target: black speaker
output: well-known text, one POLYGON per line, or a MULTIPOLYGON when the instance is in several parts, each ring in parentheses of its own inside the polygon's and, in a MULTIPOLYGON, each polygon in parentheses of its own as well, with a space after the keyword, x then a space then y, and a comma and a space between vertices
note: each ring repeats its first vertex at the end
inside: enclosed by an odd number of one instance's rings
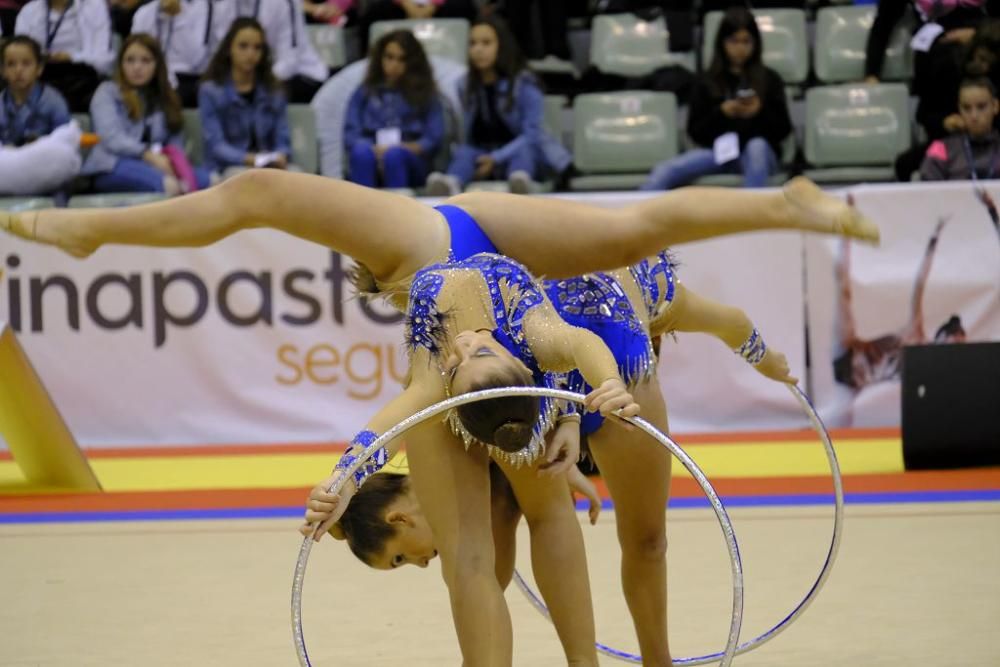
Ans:
POLYGON ((902 381, 902 435, 905 469, 934 469, 1000 465, 1000 343, 958 343, 910 346, 903 348, 902 381))

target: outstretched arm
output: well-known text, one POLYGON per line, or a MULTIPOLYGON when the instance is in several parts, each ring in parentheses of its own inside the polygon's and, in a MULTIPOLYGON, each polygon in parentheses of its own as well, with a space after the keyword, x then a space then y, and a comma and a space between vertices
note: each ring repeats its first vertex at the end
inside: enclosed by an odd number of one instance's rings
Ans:
POLYGON ((930 272, 940 233, 947 222, 947 218, 940 218, 929 240, 920 266, 917 274, 911 299, 910 330, 916 332, 916 338, 919 342, 924 340, 922 303, 926 285, 930 272))
POLYGON ((402 393, 391 400, 369 420, 366 426, 354 439, 329 477, 317 484, 310 494, 305 515, 305 522, 299 529, 304 536, 312 535, 316 541, 342 516, 354 494, 367 477, 375 473, 397 454, 402 444, 402 438, 395 438, 356 473, 353 478, 348 478, 338 494, 332 494, 327 491, 346 467, 377 437, 412 415, 446 397, 440 374, 435 372, 426 364, 427 358, 426 354, 414 354, 414 372, 410 383, 402 393))
MULTIPOLYGON (((746 314, 741 309, 719 303, 688 290, 683 284, 678 284, 671 307, 664 319, 655 323, 656 329, 650 333, 656 337, 666 331, 680 331, 708 333, 723 341, 730 349, 739 350, 755 331, 753 324, 746 314)), ((787 361, 784 355, 771 348, 766 348, 761 359, 752 365, 762 374, 777 381, 795 384, 799 381, 790 375, 787 361)))
POLYGON ((619 373, 617 363, 611 351, 600 337, 585 329, 570 325, 561 319, 547 298, 544 303, 535 307, 525 316, 524 327, 531 349, 543 368, 556 371, 579 369, 585 380, 594 388, 585 399, 585 409, 607 415, 621 408, 623 416, 633 416, 639 413, 639 407, 634 401, 619 373))

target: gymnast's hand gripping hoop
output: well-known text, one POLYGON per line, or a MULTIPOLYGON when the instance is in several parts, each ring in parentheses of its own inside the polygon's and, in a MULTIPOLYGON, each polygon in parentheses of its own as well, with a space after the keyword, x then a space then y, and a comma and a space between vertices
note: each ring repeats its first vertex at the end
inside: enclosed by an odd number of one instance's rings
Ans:
MULTIPOLYGON (((743 576, 741 559, 732 524, 720 499, 711 484, 698 466, 674 441, 641 418, 615 416, 643 430, 674 455, 697 481, 708 498, 718 518, 729 551, 733 585, 732 618, 725 650, 705 662, 720 661, 721 667, 728 667, 737 652, 743 612, 743 576)), ((343 470, 327 492, 337 495, 344 484, 377 450, 419 423, 460 405, 486 399, 510 396, 544 396, 582 403, 585 396, 573 392, 536 387, 508 387, 472 392, 447 399, 420 411, 391 428, 370 444, 351 466, 343 470)), ((303 634, 301 604, 305 572, 313 541, 311 537, 306 537, 301 545, 293 579, 291 606, 291 616, 294 641, 300 667, 311 667, 303 634)), ((628 654, 598 644, 599 650, 614 657, 628 654)), ((536 597, 533 601, 542 610, 546 609, 536 597)), ((517 575, 518 584, 524 586, 523 580, 517 575)), ((796 611, 804 607, 807 597, 796 611)))
MULTIPOLYGON (((790 391, 797 399, 823 444, 831 471, 835 500, 834 525, 831 542, 825 563, 805 598, 782 620, 772 628, 755 638, 739 645, 735 654, 740 655, 759 647, 785 630, 802 614, 815 598, 828 577, 837 554, 842 533, 844 502, 842 482, 838 461, 829 434, 808 398, 797 386, 789 385, 790 391)), ((548 610, 537 594, 533 591, 519 572, 515 570, 514 581, 535 608, 548 619, 548 610)), ((722 665, 729 664, 725 657, 729 654, 724 652, 686 658, 675 658, 672 665, 683 666, 707 664, 722 660, 722 665)), ((597 648, 600 653, 625 662, 642 664, 641 656, 608 646, 598 642, 597 648)))

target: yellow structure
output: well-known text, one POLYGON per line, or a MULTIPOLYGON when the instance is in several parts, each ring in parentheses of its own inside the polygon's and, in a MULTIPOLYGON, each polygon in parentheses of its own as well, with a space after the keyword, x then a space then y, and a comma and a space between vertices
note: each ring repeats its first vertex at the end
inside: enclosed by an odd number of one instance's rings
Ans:
POLYGON ((29 489, 41 487, 48 489, 87 491, 101 491, 100 483, 18 342, 13 331, 6 322, 0 322, 0 431, 25 478, 29 489))

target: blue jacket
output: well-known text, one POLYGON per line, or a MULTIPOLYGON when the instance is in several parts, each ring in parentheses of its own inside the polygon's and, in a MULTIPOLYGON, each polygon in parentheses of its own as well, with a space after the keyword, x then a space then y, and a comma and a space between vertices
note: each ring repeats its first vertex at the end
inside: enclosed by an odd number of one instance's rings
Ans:
POLYGON ((70 122, 71 116, 64 98, 55 88, 37 82, 23 105, 17 107, 8 89, 0 93, 0 145, 20 146, 39 137, 50 134, 55 128, 70 122))
POLYGON ((158 109, 138 120, 130 118, 119 87, 114 81, 104 81, 96 90, 90 104, 90 113, 94 132, 100 136, 100 142, 91 150, 80 172, 86 176, 112 171, 120 158, 140 158, 152 144, 183 146, 180 133, 172 133, 168 130, 164 112, 158 109), (148 126, 148 141, 142 140, 148 126))
MULTIPOLYGON (((533 75, 526 71, 520 74, 514 82, 513 106, 507 110, 506 97, 511 85, 510 80, 502 79, 497 82, 498 111, 515 138, 490 154, 498 164, 506 164, 517 152, 529 147, 542 163, 557 172, 563 171, 572 161, 572 157, 557 139, 545 132, 543 123, 544 109, 544 96, 533 75)), ((487 103, 485 93, 481 91, 470 100, 466 100, 467 76, 458 81, 458 94, 463 106, 464 140, 468 145, 470 131, 479 106, 487 103)))
POLYGON ((291 157, 290 133, 287 118, 287 101, 281 93, 267 90, 262 84, 256 87, 252 103, 248 103, 236 90, 233 82, 227 81, 223 86, 210 81, 202 83, 199 90, 198 103, 204 139, 204 167, 218 172, 230 166, 242 166, 251 143, 251 136, 256 137, 257 152, 279 152, 291 157))
POLYGON ((421 111, 411 106, 399 91, 383 88, 372 94, 362 85, 355 90, 349 101, 344 128, 344 147, 349 152, 359 141, 374 146, 376 130, 389 127, 400 127, 403 142, 417 142, 421 148, 423 157, 429 160, 441 145, 444 133, 444 119, 441 105, 435 94, 426 110, 421 111))

